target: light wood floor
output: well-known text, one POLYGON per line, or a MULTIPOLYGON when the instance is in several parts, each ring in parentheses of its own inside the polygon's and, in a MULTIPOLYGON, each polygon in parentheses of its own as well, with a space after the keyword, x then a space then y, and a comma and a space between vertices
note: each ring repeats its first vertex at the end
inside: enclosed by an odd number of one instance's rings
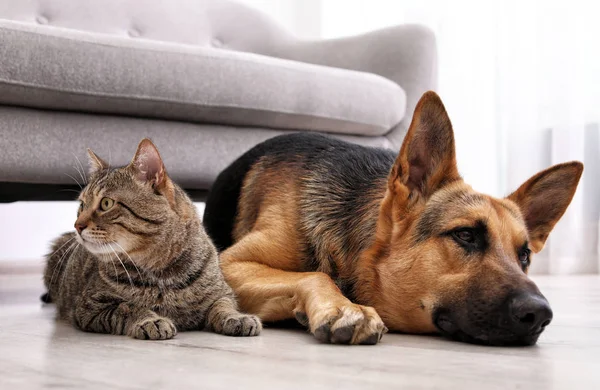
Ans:
POLYGON ((555 313, 554 320, 535 347, 517 348, 482 347, 447 341, 436 337, 387 334, 378 346, 341 346, 321 345, 302 330, 266 329, 259 338, 230 338, 203 332, 181 333, 173 340, 159 342, 139 341, 124 337, 83 333, 54 320, 53 306, 44 307, 37 301, 42 289, 39 275, 0 275, 0 389, 70 388, 77 389, 147 389, 161 388, 184 389, 369 389, 399 388, 432 389, 600 389, 600 277, 537 277, 536 281, 550 301, 555 313))

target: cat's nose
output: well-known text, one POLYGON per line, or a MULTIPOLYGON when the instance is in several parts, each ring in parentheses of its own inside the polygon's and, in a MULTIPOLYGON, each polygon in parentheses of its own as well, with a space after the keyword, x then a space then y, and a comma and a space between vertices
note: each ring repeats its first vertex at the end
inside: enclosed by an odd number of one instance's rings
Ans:
POLYGON ((76 221, 75 225, 75 229, 76 227, 77 232, 81 234, 81 233, 87 226, 86 224, 82 223, 77 223, 76 221))

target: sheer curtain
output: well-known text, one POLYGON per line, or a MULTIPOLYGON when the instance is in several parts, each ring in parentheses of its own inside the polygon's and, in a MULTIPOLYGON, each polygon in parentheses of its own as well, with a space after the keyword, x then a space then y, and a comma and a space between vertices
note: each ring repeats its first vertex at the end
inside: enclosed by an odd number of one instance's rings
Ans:
POLYGON ((598 245, 600 208, 600 26, 598 22, 600 2, 581 0, 363 0, 245 0, 260 6, 267 12, 275 3, 292 17, 293 23, 284 23, 298 34, 308 38, 332 38, 359 33, 399 23, 420 23, 431 27, 437 34, 439 54, 439 91, 455 127, 459 167, 464 177, 475 189, 498 196, 505 196, 538 171, 557 163, 576 159, 585 162, 585 171, 573 203, 554 231, 545 249, 537 257, 531 273, 567 274, 572 273, 599 273, 598 245), (311 12, 299 12, 308 6, 311 12))
POLYGON ((321 22, 323 38, 356 33, 396 23, 423 23, 433 29, 438 36, 439 59, 439 92, 446 105, 455 127, 459 167, 466 180, 478 190, 501 196, 508 194, 536 172, 557 163, 576 159, 585 162, 585 172, 576 196, 568 211, 555 229, 544 251, 537 256, 531 272, 558 274, 581 273, 599 273, 598 247, 600 200, 600 25, 597 21, 600 9, 600 3, 592 1, 455 0, 451 2, 442 0, 391 0, 355 1, 323 0, 321 22))
POLYGON ((553 164, 575 159, 585 162, 585 172, 576 196, 567 213, 555 229, 541 259, 536 266, 537 271, 555 274, 570 273, 597 273, 599 269, 598 248, 598 226, 600 202, 599 173, 600 87, 600 29, 596 19, 600 8, 597 2, 575 1, 562 1, 534 3, 512 1, 503 3, 498 14, 505 16, 497 21, 498 30, 498 94, 499 112, 498 132, 505 135, 503 172, 505 185, 512 188, 526 177, 522 169, 537 170, 553 164))

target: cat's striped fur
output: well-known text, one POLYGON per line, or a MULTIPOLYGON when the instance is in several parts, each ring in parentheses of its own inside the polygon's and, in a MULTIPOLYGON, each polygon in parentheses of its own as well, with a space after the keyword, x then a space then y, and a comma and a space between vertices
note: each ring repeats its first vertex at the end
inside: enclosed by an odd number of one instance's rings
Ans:
POLYGON ((127 335, 143 339, 169 339, 179 331, 207 329, 223 334, 237 336, 251 336, 259 334, 262 325, 257 317, 240 313, 232 290, 224 280, 219 267, 217 251, 204 230, 192 202, 182 189, 169 179, 156 147, 147 139, 141 142, 131 165, 111 170, 106 163, 90 151, 90 180, 79 196, 81 205, 75 225, 77 231, 65 234, 55 240, 48 256, 44 280, 48 291, 44 299, 56 303, 59 317, 86 331, 127 335))

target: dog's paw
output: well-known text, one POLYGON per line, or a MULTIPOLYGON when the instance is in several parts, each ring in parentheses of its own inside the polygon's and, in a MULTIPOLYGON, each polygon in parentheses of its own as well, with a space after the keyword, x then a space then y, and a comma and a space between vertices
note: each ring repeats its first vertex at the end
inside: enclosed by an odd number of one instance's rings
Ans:
POLYGON ((335 308, 331 308, 310 318, 310 327, 313 334, 319 341, 327 343, 340 344, 353 344, 372 345, 377 344, 388 330, 375 310, 370 307, 353 304, 349 304, 335 308))
POLYGON ((309 321, 308 317, 306 313, 301 311, 294 311, 294 315, 297 321, 302 325, 306 327, 309 327, 309 321))
POLYGON ((259 318, 253 315, 240 314, 236 314, 225 318, 221 326, 215 331, 224 335, 231 336, 239 336, 243 337, 248 336, 255 336, 259 335, 262 329, 262 324, 259 318))
POLYGON ((170 319, 156 316, 156 317, 147 318, 138 322, 133 325, 129 335, 134 338, 145 340, 164 340, 173 338, 177 333, 176 327, 170 319))

